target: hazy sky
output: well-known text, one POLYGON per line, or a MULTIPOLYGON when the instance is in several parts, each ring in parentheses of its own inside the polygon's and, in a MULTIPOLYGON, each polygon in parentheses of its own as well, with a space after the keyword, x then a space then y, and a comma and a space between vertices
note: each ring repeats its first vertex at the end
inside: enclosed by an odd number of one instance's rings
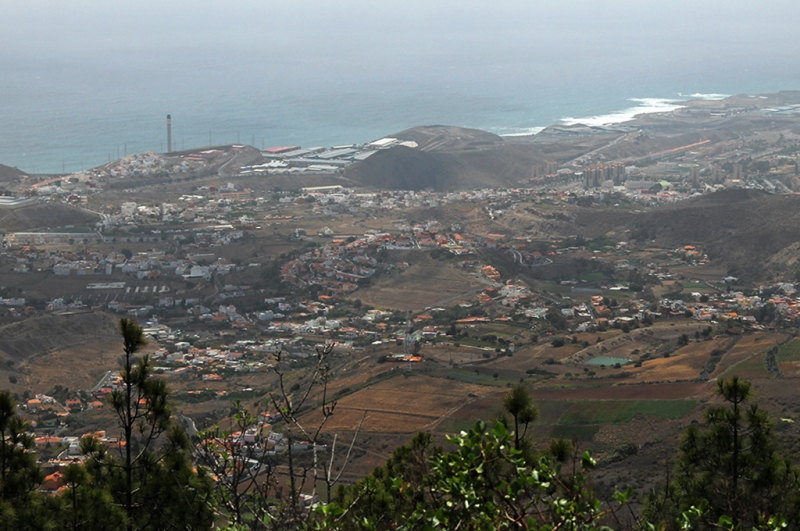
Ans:
POLYGON ((332 68, 343 61, 373 69, 409 69, 470 59, 476 63, 514 63, 527 56, 534 56, 537 64, 583 54, 597 58, 636 58, 641 65, 648 54, 654 63, 669 59, 691 63, 723 59, 750 61, 759 54, 768 53, 789 58, 796 53, 800 39, 796 21, 800 20, 800 3, 795 0, 768 1, 638 0, 548 0, 497 2, 466 0, 341 1, 315 0, 272 1, 256 0, 222 1, 196 0, 30 0, 5 3, 0 24, 0 57, 59 62, 111 56, 121 61, 146 52, 163 61, 197 60, 197 52, 254 54, 273 64, 309 60, 321 68, 332 68))
POLYGON ((417 124, 444 123, 512 132, 547 125, 566 117, 582 117, 622 110, 631 105, 629 98, 676 98, 679 94, 761 92, 800 88, 800 31, 800 3, 796 0, 554 0, 485 1, 469 0, 79 0, 5 0, 0 11, 0 160, 31 168, 80 167, 105 161, 126 145, 135 150, 160 149, 163 143, 163 116, 172 112, 176 133, 187 146, 250 138, 252 142, 315 145, 369 140, 417 124))

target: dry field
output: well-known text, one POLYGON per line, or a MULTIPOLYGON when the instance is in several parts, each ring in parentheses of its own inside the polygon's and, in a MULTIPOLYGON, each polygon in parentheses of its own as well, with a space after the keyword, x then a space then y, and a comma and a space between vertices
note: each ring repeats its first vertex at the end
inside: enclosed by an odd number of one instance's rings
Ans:
POLYGON ((496 369, 516 370, 523 372, 532 368, 540 367, 549 371, 555 371, 559 369, 560 365, 554 364, 548 364, 544 361, 551 360, 559 362, 568 359, 583 348, 580 344, 572 344, 568 343, 561 347, 553 347, 549 342, 528 347, 519 348, 512 356, 499 356, 486 365, 496 369))
POLYGON ((413 264, 409 269, 401 274, 381 277, 368 288, 358 290, 354 295, 365 303, 377 308, 420 311, 429 306, 440 305, 451 305, 462 298, 467 299, 485 288, 485 284, 476 279, 472 272, 460 268, 449 262, 431 262, 413 264))
POLYGON ((37 357, 26 366, 24 374, 26 388, 38 392, 46 392, 58 384, 71 390, 91 389, 107 371, 118 368, 118 361, 122 353, 121 343, 117 342, 102 342, 67 348, 63 350, 49 353, 37 357))
POLYGON ((304 242, 295 241, 289 242, 273 237, 271 231, 261 230, 263 231, 256 231, 259 237, 257 240, 244 240, 221 246, 209 249, 199 250, 196 252, 212 252, 215 256, 227 259, 231 261, 235 259, 241 260, 244 264, 251 263, 264 263, 273 259, 277 259, 281 254, 290 252, 296 249, 303 247, 304 242))
MULTIPOLYGON (((485 353, 489 353, 492 358, 498 355, 493 351, 488 351, 482 348, 465 345, 460 345, 457 347, 453 345, 437 345, 435 346, 426 346, 422 351, 422 355, 427 359, 432 359, 443 364, 448 364, 452 361, 454 365, 468 364, 483 361, 485 353)), ((396 347, 397 352, 401 352, 403 347, 396 347)))
MULTIPOLYGON (((683 266, 671 267, 670 270, 675 276, 685 276, 689 278, 697 279, 714 282, 719 280, 727 275, 727 269, 721 267, 708 265, 706 266, 683 266)), ((694 290, 684 290, 687 291, 696 291, 694 290)))
POLYGON ((676 422, 650 416, 640 416, 626 423, 616 424, 606 424, 601 426, 595 435, 593 440, 614 447, 624 443, 631 442, 641 446, 648 442, 660 439, 674 432, 676 428, 676 422))
MULTIPOLYGON (((362 431, 369 432, 410 433, 435 427, 439 422, 473 400, 468 394, 485 394, 486 388, 482 386, 433 378, 412 374, 408 377, 396 376, 390 380, 366 387, 339 400, 334 413, 329 419, 325 427, 327 432, 353 431, 363 417, 362 431)), ((314 411, 302 420, 309 425, 318 425, 322 413, 314 411)))
POLYGON ((646 382, 692 380, 698 377, 709 358, 712 350, 724 347, 728 342, 727 338, 718 340, 694 342, 676 351, 668 358, 657 358, 643 361, 641 368, 630 368, 626 367, 626 371, 633 373, 637 381, 646 382))
POLYGON ((497 414, 501 411, 502 398, 506 391, 503 389, 485 389, 480 397, 471 401, 450 415, 449 418, 462 421, 474 422, 480 419, 487 419, 497 414))
POLYGON ((594 334, 586 334, 591 345, 577 352, 569 358, 563 361, 568 363, 581 364, 594 357, 600 356, 631 359, 636 359, 643 354, 655 350, 665 342, 674 341, 683 334, 693 336, 697 331, 701 331, 705 326, 689 320, 671 320, 660 322, 654 326, 634 330, 627 334, 623 334, 618 331, 614 336, 601 336, 603 341, 595 344, 596 338, 594 334))
POLYGON ((800 376, 800 361, 788 361, 784 362, 780 362, 779 367, 783 374, 787 377, 796 377, 800 376))
POLYGON ((555 348, 549 344, 539 344, 518 349, 511 357, 505 356, 501 356, 491 361, 488 365, 502 369, 516 369, 523 372, 528 369, 537 367, 543 363, 543 361, 549 358, 560 359, 573 353, 577 347, 570 345, 566 345, 560 348, 555 348))
POLYGON ((74 389, 90 387, 95 383, 91 381, 95 376, 100 377, 107 370, 115 368, 121 349, 116 332, 117 317, 103 312, 88 312, 72 315, 45 315, 6 325, 0 329, 0 387, 22 394, 26 389, 35 392, 46 392, 57 384, 74 389))
POLYGON ((787 338, 782 334, 767 333, 757 333, 755 334, 742 336, 740 340, 723 356, 711 377, 727 377, 737 372, 735 367, 757 354, 762 354, 775 345, 780 343, 787 338))
POLYGON ((708 359, 708 353, 694 355, 686 353, 687 354, 674 355, 667 358, 660 358, 644 361, 640 370, 637 380, 643 382, 686 381, 696 379, 708 359))

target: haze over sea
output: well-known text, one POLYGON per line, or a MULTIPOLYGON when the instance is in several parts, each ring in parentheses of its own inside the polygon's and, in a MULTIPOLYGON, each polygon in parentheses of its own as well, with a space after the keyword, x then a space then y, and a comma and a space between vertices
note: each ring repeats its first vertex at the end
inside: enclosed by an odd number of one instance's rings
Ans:
MULTIPOLYGON (((127 153, 166 149, 165 116, 172 114, 174 149, 238 142, 267 147, 275 145, 327 146, 372 140, 416 125, 443 124, 478 128, 501 134, 522 134, 555 123, 616 123, 638 112, 671 109, 671 101, 695 95, 755 93, 800 89, 800 63, 795 53, 799 38, 790 21, 800 19, 797 2, 769 2, 758 9, 735 5, 717 14, 713 5, 680 0, 668 7, 643 7, 631 1, 612 2, 601 9, 590 2, 575 2, 574 11, 546 1, 536 8, 512 2, 486 10, 480 2, 444 2, 436 6, 412 0, 402 9, 382 8, 356 0, 334 7, 307 0, 288 6, 268 6, 245 0, 227 11, 205 1, 160 8, 154 1, 106 9, 87 21, 63 6, 51 6, 44 0, 31 0, 49 14, 12 9, 0 38, 0 162, 34 173, 72 172, 102 164, 127 153)), ((88 0, 74 0, 80 7, 97 7, 88 0)))

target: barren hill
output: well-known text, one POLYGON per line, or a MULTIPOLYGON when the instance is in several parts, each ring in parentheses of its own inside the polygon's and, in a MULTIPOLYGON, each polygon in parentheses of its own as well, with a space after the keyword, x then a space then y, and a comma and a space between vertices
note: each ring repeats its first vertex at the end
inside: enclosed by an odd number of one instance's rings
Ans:
POLYGON ((12 190, 16 188, 21 180, 27 178, 27 175, 22 171, 16 168, 0 164, 0 190, 12 190))
POLYGON ((62 226, 73 225, 77 227, 86 226, 99 220, 99 216, 92 213, 69 205, 58 203, 46 203, 33 205, 15 210, 0 210, 0 232, 30 231, 38 229, 43 229, 62 226))
POLYGON ((392 136, 401 140, 417 142, 419 149, 429 151, 435 149, 441 151, 471 149, 503 143, 503 138, 495 134, 480 130, 450 126, 436 125, 432 126, 421 126, 405 130, 392 136))
POLYGON ((6 325, 0 328, 0 361, 12 360, 18 364, 48 351, 89 343, 114 340, 115 336, 115 321, 111 315, 104 313, 82 313, 71 315, 45 315, 6 325))
POLYGON ((5 183, 13 181, 26 174, 22 171, 14 167, 10 167, 2 164, 0 164, 0 183, 5 183))
POLYGON ((529 143, 506 142, 499 136, 478 130, 441 126, 415 128, 393 135, 399 139, 417 142, 418 148, 398 146, 377 153, 365 160, 354 164, 345 171, 345 177, 362 185, 381 189, 404 190, 434 189, 438 191, 473 188, 513 186, 530 179, 532 166, 544 159, 539 147, 529 143))
POLYGON ((622 213, 611 210, 583 210, 576 216, 576 222, 588 237, 600 236, 612 231, 621 236, 627 230, 647 229, 650 238, 665 246, 697 244, 707 251, 711 259, 730 266, 736 266, 742 273, 758 277, 779 274, 800 274, 800 197, 792 195, 774 195, 754 190, 726 190, 641 213, 622 213))

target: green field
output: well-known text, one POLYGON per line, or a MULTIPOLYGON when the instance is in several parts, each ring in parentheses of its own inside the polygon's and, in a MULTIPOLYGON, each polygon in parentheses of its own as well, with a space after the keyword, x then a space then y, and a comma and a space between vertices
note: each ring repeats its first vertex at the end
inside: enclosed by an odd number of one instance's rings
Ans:
POLYGON ((559 420, 575 403, 567 400, 537 400, 535 403, 539 413, 536 423, 548 425, 551 424, 557 424, 559 420))
POLYGON ((605 280, 609 278, 605 273, 599 272, 585 272, 578 275, 578 279, 584 280, 588 282, 596 282, 605 280))
POLYGON ((675 419, 682 417, 699 405, 697 400, 638 400, 634 401, 606 400, 602 401, 584 402, 577 403, 571 408, 559 419, 558 424, 563 425, 603 424, 629 422, 637 413, 664 418, 675 419))
POLYGON ((450 378, 462 382, 493 386, 506 386, 507 383, 518 381, 520 374, 518 371, 503 369, 492 370, 488 369, 480 369, 477 374, 475 370, 461 369, 448 369, 440 373, 446 378, 450 378), (495 372, 498 376, 495 380, 494 376, 495 372))
POLYGON ((778 362, 791 361, 800 361, 800 339, 796 339, 780 346, 778 351, 777 358, 778 362))
POLYGON ((599 356, 586 361, 585 364, 590 365, 597 365, 614 366, 617 362, 621 365, 629 364, 632 360, 625 358, 615 358, 611 357, 599 356))
POLYGON ((581 441, 591 441, 599 429, 600 425, 555 425, 550 436, 554 438, 568 439, 569 440, 574 438, 581 441))
POLYGON ((695 290, 702 289, 708 289, 708 287, 705 283, 697 282, 680 282, 681 286, 686 289, 691 289, 695 290))
POLYGON ((468 431, 475 425, 476 421, 472 420, 455 419, 451 418, 445 418, 436 429, 437 432, 451 435, 460 433, 462 431, 468 431))
POLYGON ((772 378, 774 377, 766 368, 763 355, 755 355, 734 365, 718 376, 718 378, 727 378, 734 375, 738 375, 749 380, 753 379, 772 378))

